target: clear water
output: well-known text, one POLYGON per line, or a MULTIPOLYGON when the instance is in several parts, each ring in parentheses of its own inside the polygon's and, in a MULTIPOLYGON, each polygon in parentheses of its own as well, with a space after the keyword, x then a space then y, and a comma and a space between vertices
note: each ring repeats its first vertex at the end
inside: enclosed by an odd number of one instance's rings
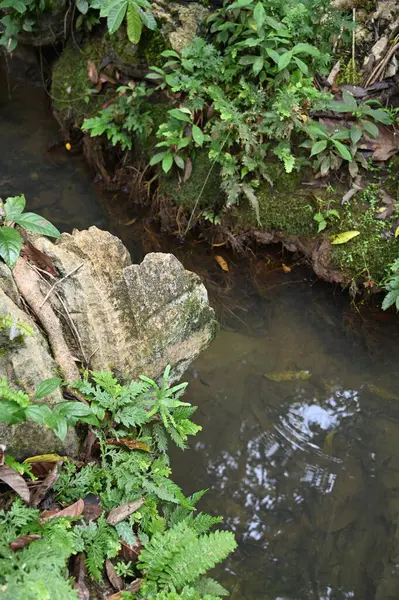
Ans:
POLYGON ((186 265, 204 277, 223 325, 217 339, 190 369, 188 400, 199 406, 196 419, 203 427, 188 453, 173 452, 174 475, 187 493, 207 487, 209 491, 199 508, 225 516, 225 526, 235 532, 240 548, 216 574, 231 591, 233 600, 344 600, 397 600, 399 596, 399 377, 397 366, 399 331, 396 316, 355 310, 342 292, 314 280, 304 268, 295 266, 290 274, 283 273, 278 262, 261 252, 249 261, 240 261, 219 248, 231 266, 230 274, 221 273, 210 250, 200 243, 185 248, 172 239, 161 238, 148 228, 120 228, 103 208, 105 200, 92 184, 81 157, 72 155, 63 148, 48 153, 48 145, 60 139, 59 128, 52 118, 47 97, 40 88, 11 84, 11 100, 4 76, 0 79, 0 197, 25 192, 30 210, 38 211, 65 231, 94 224, 120 234, 138 258, 144 250, 172 250, 186 265))

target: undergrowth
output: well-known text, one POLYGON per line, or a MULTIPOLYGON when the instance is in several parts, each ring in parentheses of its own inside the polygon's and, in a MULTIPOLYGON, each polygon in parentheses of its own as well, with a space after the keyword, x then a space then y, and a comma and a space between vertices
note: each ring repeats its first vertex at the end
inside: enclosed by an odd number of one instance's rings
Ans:
MULTIPOLYGON (((222 519, 197 511, 195 506, 206 490, 186 497, 179 486, 170 479, 171 472, 167 450, 168 440, 172 440, 181 448, 186 447, 187 438, 201 429, 190 420, 196 408, 180 400, 187 384, 168 386, 170 368, 167 368, 160 384, 146 377, 129 383, 120 382, 108 372, 91 372, 73 385, 84 397, 92 416, 98 423, 87 432, 91 443, 82 462, 56 455, 33 457, 22 464, 6 456, 6 467, 0 467, 0 478, 11 485, 0 497, 0 583, 4 600, 76 600, 78 591, 91 587, 90 580, 101 583, 105 577, 104 564, 112 561, 122 577, 123 598, 130 599, 146 598, 156 600, 216 600, 227 593, 221 585, 205 574, 237 547, 233 534, 225 531, 209 531, 222 519), (22 476, 32 477, 30 499, 27 505, 11 490, 20 490, 22 476), (42 472, 46 466, 57 471, 52 485, 46 487, 46 479, 42 472), (88 575, 72 579, 83 559, 88 575), (53 513, 44 510, 46 496, 51 488, 53 513), (45 487, 40 502, 33 501, 41 487, 45 487), (4 474, 4 469, 8 469, 8 480, 4 474)), ((0 420, 8 416, 7 407, 10 396, 22 393, 11 390, 4 382, 0 394, 0 420)))

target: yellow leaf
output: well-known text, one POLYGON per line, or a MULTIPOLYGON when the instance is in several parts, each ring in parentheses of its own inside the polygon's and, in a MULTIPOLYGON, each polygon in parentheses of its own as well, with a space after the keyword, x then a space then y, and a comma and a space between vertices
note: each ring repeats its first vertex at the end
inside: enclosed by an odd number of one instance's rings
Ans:
POLYGON ((228 242, 226 241, 222 241, 224 242, 217 243, 213 243, 212 246, 215 247, 219 247, 224 245, 228 242))
POLYGON ((28 458, 23 461, 23 463, 31 463, 42 462, 51 463, 66 460, 69 458, 65 456, 61 456, 57 454, 45 454, 43 455, 38 455, 31 457, 28 458))
POLYGON ((310 371, 302 370, 300 371, 283 371, 279 373, 264 373, 263 375, 268 379, 275 382, 293 381, 298 380, 304 381, 310 378, 312 375, 310 371))
POLYGON ((65 145, 66 150, 70 151, 72 147, 70 143, 68 141, 65 145))
POLYGON ((306 114, 302 114, 301 117, 302 121, 305 123, 307 123, 308 119, 308 116, 306 114))
POLYGON ((226 261, 222 256, 218 255, 216 255, 215 258, 216 261, 222 269, 223 271, 228 272, 230 270, 228 265, 226 261))
POLYGON ((289 273, 291 272, 291 268, 283 263, 282 265, 282 269, 284 272, 285 273, 289 273))
POLYGON ((347 231, 336 235, 330 236, 331 243, 334 244, 342 244, 346 243, 355 237, 356 237, 361 234, 360 233, 359 231, 347 231))
POLYGON ((396 239, 399 235, 399 226, 398 226, 395 231, 395 237, 396 239))

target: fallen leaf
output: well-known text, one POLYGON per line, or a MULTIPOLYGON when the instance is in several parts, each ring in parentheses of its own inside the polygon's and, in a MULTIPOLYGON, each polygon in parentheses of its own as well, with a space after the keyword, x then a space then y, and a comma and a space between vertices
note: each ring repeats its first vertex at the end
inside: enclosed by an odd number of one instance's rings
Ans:
POLYGON ((229 267, 226 261, 222 256, 218 255, 216 255, 215 258, 216 261, 223 271, 228 272, 230 271, 229 267))
POLYGON ((340 71, 341 63, 341 62, 342 61, 338 60, 333 67, 330 72, 329 76, 327 77, 327 81, 331 87, 334 83, 336 78, 340 71))
POLYGON ((30 493, 27 485, 24 479, 17 472, 10 468, 6 466, 0 466, 0 479, 10 487, 28 504, 30 500, 30 493))
POLYGON ((21 251, 21 256, 25 257, 31 262, 41 269, 49 273, 55 277, 58 277, 59 274, 57 270, 54 266, 50 258, 42 252, 35 247, 30 241, 25 241, 23 247, 21 251))
POLYGON ((121 505, 110 512, 107 519, 107 523, 114 526, 125 519, 131 514, 139 509, 144 503, 144 498, 139 499, 139 500, 121 505))
POLYGON ((57 480, 59 475, 58 472, 58 462, 54 466, 37 488, 32 497, 30 504, 31 507, 36 508, 44 498, 48 491, 52 488, 54 484, 57 480))
POLYGON ((82 552, 77 555, 75 559, 73 573, 75 578, 75 582, 73 586, 77 591, 78 598, 81 600, 90 600, 90 592, 87 586, 85 581, 87 573, 86 558, 85 554, 82 552))
POLYGON ((290 273, 291 271, 291 267, 288 266, 283 263, 282 265, 282 269, 284 272, 285 273, 290 273))
POLYGON ((101 505, 91 504, 86 504, 85 502, 85 506, 83 512, 83 517, 86 523, 89 523, 90 521, 94 521, 98 519, 104 511, 103 507, 101 505))
POLYGON ((264 373, 264 377, 272 381, 277 382, 291 381, 300 380, 305 380, 309 379, 312 375, 309 371, 305 370, 299 371, 284 371, 277 373, 264 373))
POLYGON ((378 161, 385 161, 392 157, 399 149, 399 136, 383 125, 377 125, 378 128, 379 132, 377 138, 372 138, 364 135, 360 141, 358 147, 363 150, 368 150, 373 152, 372 159, 378 161))
POLYGON ((146 452, 150 452, 149 446, 143 442, 135 440, 131 438, 120 438, 119 440, 113 439, 108 439, 107 442, 108 444, 117 446, 126 447, 131 450, 141 450, 146 452))
POLYGON ((186 160, 184 177, 183 180, 185 183, 190 177, 192 172, 193 166, 192 162, 190 158, 187 158, 186 160))
POLYGON ((108 75, 104 73, 101 73, 99 78, 99 82, 105 83, 106 82, 113 84, 116 84, 116 80, 108 75))
POLYGON ((395 237, 396 239, 399 235, 399 226, 398 226, 395 231, 395 237))
POLYGON ((15 551, 19 550, 24 548, 34 541, 40 539, 42 539, 42 536, 37 534, 28 534, 30 535, 25 535, 17 538, 12 542, 9 545, 10 550, 15 551))
POLYGON ((212 246, 215 247, 220 247, 226 245, 227 241, 222 241, 224 242, 217 243, 213 243, 212 246))
POLYGON ((356 237, 361 234, 360 233, 359 231, 346 231, 336 235, 330 236, 331 243, 335 245, 342 244, 346 243, 355 237, 356 237))
POLYGON ((89 80, 94 85, 98 83, 98 74, 97 69, 93 61, 89 60, 88 61, 87 63, 88 67, 87 72, 89 80))
POLYGON ((70 143, 68 141, 65 145, 66 150, 69 151, 73 148, 72 147, 70 143))
POLYGON ((27 458, 22 462, 24 463, 28 463, 28 464, 40 462, 43 463, 53 463, 66 460, 69 458, 65 456, 61 456, 57 454, 44 454, 42 455, 38 455, 31 457, 27 458))
POLYGON ((6 446, 3 444, 1 444, 0 447, 0 466, 2 466, 4 465, 5 455, 6 446))
MULTIPOLYGON (((83 512, 85 506, 83 500, 79 499, 78 501, 67 507, 51 515, 44 515, 44 513, 41 515, 43 520, 47 520, 54 517, 73 517, 71 518, 79 517, 83 512)), ((52 512, 51 510, 46 512, 52 512)))
MULTIPOLYGON (((136 594, 140 589, 143 583, 143 579, 136 579, 130 584, 125 588, 124 592, 129 592, 132 594, 136 594)), ((107 597, 107 600, 121 600, 122 596, 122 592, 120 591, 107 597)))
POLYGON ((123 581, 121 577, 117 575, 114 566, 110 560, 106 559, 105 563, 105 567, 107 575, 108 578, 111 584, 116 590, 121 591, 124 587, 123 581))
POLYGON ((373 384, 369 383, 367 386, 370 392, 385 400, 397 401, 399 400, 399 396, 393 393, 389 390, 383 387, 377 386, 373 384))

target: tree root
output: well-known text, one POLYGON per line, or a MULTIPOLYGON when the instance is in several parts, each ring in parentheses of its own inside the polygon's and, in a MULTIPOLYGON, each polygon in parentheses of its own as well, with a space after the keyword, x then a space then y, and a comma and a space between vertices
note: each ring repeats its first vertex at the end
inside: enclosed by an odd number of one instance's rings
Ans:
POLYGON ((40 322, 47 336, 55 360, 61 369, 64 379, 68 382, 76 381, 79 377, 79 371, 66 342, 64 336, 60 322, 49 303, 44 303, 44 298, 40 288, 40 282, 38 274, 28 266, 24 259, 19 258, 14 268, 13 273, 14 280, 21 295, 32 310, 40 322))

